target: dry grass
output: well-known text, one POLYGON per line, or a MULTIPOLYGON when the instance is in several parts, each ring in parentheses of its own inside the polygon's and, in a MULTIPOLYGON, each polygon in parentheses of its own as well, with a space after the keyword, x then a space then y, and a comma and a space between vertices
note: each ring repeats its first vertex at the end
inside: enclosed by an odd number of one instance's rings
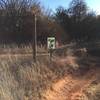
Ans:
MULTIPOLYGON (((15 44, 10 44, 12 45, 0 45, 0 54, 17 54, 15 53, 24 54, 32 54, 33 50, 32 49, 32 45, 31 44, 27 45, 23 45, 25 44, 19 46, 15 44)), ((48 48, 41 46, 37 46, 37 53, 47 53, 47 50, 46 49, 48 48)))
MULTIPOLYGON (((28 56, 24 56, 11 55, 12 51, 16 53, 22 53, 18 51, 21 49, 17 47, 16 47, 12 49, 10 48, 6 48, 2 49, 1 55, 2 53, 4 54, 0 56, 0 100, 45 100, 44 94, 48 88, 51 88, 52 83, 56 80, 63 76, 63 71, 65 70, 61 70, 61 68, 53 62, 51 64, 49 60, 49 57, 44 56, 40 57, 39 56, 37 63, 34 63, 32 57, 32 55, 28 56)), ((28 52, 32 51, 32 48, 30 47, 25 47, 27 48, 22 48, 21 51, 28 52)), ((41 49, 40 47, 38 50, 41 49)), ((44 49, 41 50, 44 51, 44 49)))
POLYGON ((100 66, 94 66, 98 68, 93 71, 97 72, 95 74, 95 78, 91 83, 84 91, 85 94, 88 98, 88 100, 100 100, 100 67, 99 69, 100 66))
POLYGON ((90 99, 88 100, 100 100, 100 84, 96 84, 96 85, 91 84, 85 91, 86 96, 90 99))
MULTIPOLYGON (((16 48, 12 48, 4 49, 6 53, 6 55, 0 55, 0 100, 46 100, 45 96, 44 95, 48 89, 52 89, 52 84, 57 82, 58 80, 63 78, 64 76, 68 74, 67 71, 72 68, 74 67, 76 68, 77 66, 75 65, 76 63, 73 57, 67 57, 67 59, 69 59, 66 63, 62 63, 63 61, 59 60, 62 58, 54 58, 55 60, 54 62, 50 63, 49 58, 48 56, 44 56, 38 57, 38 59, 37 63, 34 63, 32 57, 32 55, 28 56, 19 56, 15 55, 15 56, 11 54, 12 51, 16 53, 27 52, 27 53, 32 52, 32 48, 30 47, 26 47, 22 48, 14 47, 16 48), (20 51, 22 52, 19 52, 20 51), (62 62, 59 62, 60 61, 62 62)), ((98 100, 100 99, 100 84, 99 82, 98 84, 89 86, 87 90, 84 90, 86 94, 87 97, 90 98, 94 97, 94 99, 87 99, 90 100, 98 100), (96 90, 92 89, 94 86, 96 90), (88 91, 90 91, 94 91, 91 93, 88 91), (99 99, 95 99, 95 97, 98 98, 99 98, 99 99), (91 94, 93 93, 93 95, 91 94)), ((37 50, 45 52, 45 49, 40 48, 37 50)), ((78 64, 81 65, 83 64, 78 64)))
POLYGON ((38 62, 35 64, 33 63, 32 59, 28 58, 29 59, 14 57, 16 56, 10 56, 10 55, 7 57, 1 57, 0 60, 1 61, 0 66, 0 100, 41 100, 42 98, 41 93, 48 87, 45 87, 49 85, 51 80, 53 80, 54 76, 55 76, 53 72, 48 68, 46 63, 42 63, 38 62))

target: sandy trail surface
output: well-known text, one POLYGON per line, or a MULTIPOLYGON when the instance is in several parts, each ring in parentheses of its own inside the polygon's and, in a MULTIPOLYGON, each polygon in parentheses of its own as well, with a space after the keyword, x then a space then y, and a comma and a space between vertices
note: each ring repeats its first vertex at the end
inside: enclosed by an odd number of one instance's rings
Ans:
MULTIPOLYGON (((58 80, 57 82, 52 85, 52 89, 47 90, 46 94, 45 95, 46 100, 88 100, 88 99, 85 95, 84 91, 91 83, 92 82, 93 82, 99 73, 100 69, 98 72, 98 69, 90 69, 86 74, 80 77, 81 76, 76 77, 71 75, 68 75, 64 77, 63 78, 58 80)), ((67 61, 68 63, 73 65, 75 63, 75 59, 73 58, 71 59, 70 57, 67 61)), ((61 62, 59 61, 61 64, 62 61, 64 65, 64 61, 66 64, 65 60, 61 60, 61 62)))
POLYGON ((69 77, 65 77, 65 78, 58 81, 58 82, 54 84, 53 83, 52 90, 48 90, 46 94, 46 96, 47 100, 86 100, 83 92, 85 89, 86 88, 90 85, 94 78, 91 76, 91 78, 87 76, 87 79, 86 80, 78 79, 73 79, 72 77, 68 76, 69 77))

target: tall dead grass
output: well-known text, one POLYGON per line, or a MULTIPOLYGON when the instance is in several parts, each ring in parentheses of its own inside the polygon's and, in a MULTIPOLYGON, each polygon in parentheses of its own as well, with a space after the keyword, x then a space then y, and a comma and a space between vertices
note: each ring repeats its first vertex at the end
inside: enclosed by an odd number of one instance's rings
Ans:
MULTIPOLYGON (((0 55, 0 100, 46 100, 45 96, 43 95, 45 94, 47 89, 52 89, 52 83, 56 82, 56 81, 64 76, 64 74, 67 74, 67 70, 70 68, 69 64, 65 63, 66 64, 57 63, 57 60, 55 64, 55 62, 53 62, 51 63, 48 56, 43 56, 36 58, 38 59, 37 63, 34 63, 32 57, 32 55, 28 56, 22 56, 12 55, 9 51, 19 52, 20 48, 15 47, 17 48, 14 49, 13 47, 13 51, 10 47, 8 52, 4 54, 7 54, 5 55, 0 55)), ((21 51, 25 50, 29 53, 33 49, 30 47, 25 47, 21 49, 21 51)), ((40 49, 37 50, 41 51, 45 51, 45 49, 38 48, 40 49)), ((59 59, 61 58, 57 58, 58 62, 59 62, 59 59)), ((72 65, 72 60, 70 60, 70 61, 72 65)), ((66 54, 69 55, 70 53, 66 54)))
MULTIPOLYGON (((0 100, 45 100, 46 98, 44 96, 45 93, 48 88, 51 88, 51 85, 54 81, 63 76, 63 74, 64 70, 58 65, 54 63, 55 62, 50 63, 49 58, 48 56, 43 56, 36 58, 39 60, 35 63, 33 62, 32 55, 28 56, 24 55, 23 56, 19 55, 19 57, 16 53, 20 53, 19 50, 21 49, 17 47, 10 49, 12 48, 8 48, 7 50, 6 46, 3 50, 2 48, 3 51, 1 51, 0 60, 0 100), (12 51, 15 52, 15 54, 17 55, 12 55, 12 51), (2 52, 3 52, 3 54, 2 56, 2 52), (4 50, 5 52, 4 54, 4 50)), ((26 50, 28 52, 32 51, 32 48, 30 47, 25 47, 27 48, 22 48, 21 51, 26 52, 23 50, 26 50)), ((43 49, 41 51, 46 51, 43 49)), ((40 52, 40 50, 41 48, 38 49, 40 52)))

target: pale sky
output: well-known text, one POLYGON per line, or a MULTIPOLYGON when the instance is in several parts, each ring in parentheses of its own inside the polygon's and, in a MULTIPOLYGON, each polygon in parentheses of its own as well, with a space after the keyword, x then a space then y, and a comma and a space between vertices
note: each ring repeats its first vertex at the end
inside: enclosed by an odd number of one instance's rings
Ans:
MULTIPOLYGON (((54 12, 56 8, 60 6, 62 6, 66 8, 67 8, 69 4, 72 0, 40 0, 42 4, 45 8, 49 8, 53 10, 54 12)), ((100 14, 100 0, 85 0, 87 4, 88 7, 94 11, 96 11, 97 14, 100 14)))

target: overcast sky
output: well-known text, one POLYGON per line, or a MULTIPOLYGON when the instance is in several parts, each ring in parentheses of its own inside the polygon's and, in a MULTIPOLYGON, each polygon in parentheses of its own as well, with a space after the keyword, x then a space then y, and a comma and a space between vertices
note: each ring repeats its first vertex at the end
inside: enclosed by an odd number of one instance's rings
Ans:
MULTIPOLYGON (((60 6, 62 6, 66 8, 67 8, 69 4, 72 0, 40 0, 42 4, 45 8, 49 8, 53 10, 54 12, 56 8, 60 6)), ((100 14, 100 0, 85 0, 87 4, 88 7, 93 10, 96 11, 97 14, 100 14)))

